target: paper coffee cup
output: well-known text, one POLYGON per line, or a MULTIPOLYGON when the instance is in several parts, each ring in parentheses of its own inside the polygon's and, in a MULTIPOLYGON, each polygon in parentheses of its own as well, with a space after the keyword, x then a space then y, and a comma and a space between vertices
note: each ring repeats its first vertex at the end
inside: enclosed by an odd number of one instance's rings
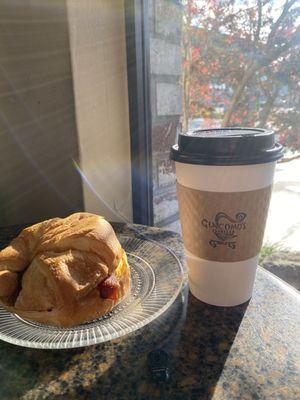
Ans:
POLYGON ((262 243, 269 204, 276 161, 282 156, 282 147, 275 142, 274 132, 259 129, 239 128, 225 128, 223 129, 201 130, 184 135, 179 135, 178 145, 174 145, 171 150, 171 159, 175 160, 180 218, 188 270, 190 290, 195 297, 209 304, 220 306, 232 306, 244 303, 251 297, 258 261, 258 257, 262 243))

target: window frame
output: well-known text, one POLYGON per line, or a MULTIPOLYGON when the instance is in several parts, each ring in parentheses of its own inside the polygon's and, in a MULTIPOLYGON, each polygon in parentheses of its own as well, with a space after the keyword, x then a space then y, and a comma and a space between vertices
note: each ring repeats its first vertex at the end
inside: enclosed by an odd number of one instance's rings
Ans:
POLYGON ((125 0, 125 18, 126 40, 127 64, 128 92, 130 129, 131 165, 133 221, 135 223, 153 226, 154 222, 153 209, 152 156, 151 123, 150 82, 150 45, 149 22, 148 10, 149 8, 148 0, 125 0))

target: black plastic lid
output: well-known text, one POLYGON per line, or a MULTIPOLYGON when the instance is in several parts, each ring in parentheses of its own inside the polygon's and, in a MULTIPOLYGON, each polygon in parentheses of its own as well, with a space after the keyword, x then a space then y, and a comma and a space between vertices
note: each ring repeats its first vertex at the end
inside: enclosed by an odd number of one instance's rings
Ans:
POLYGON ((267 163, 280 159, 282 156, 282 146, 275 142, 275 136, 274 132, 261 129, 232 127, 234 128, 227 128, 203 129, 179 135, 178 144, 172 146, 170 156, 172 160, 179 162, 193 164, 216 165, 241 165, 267 163))

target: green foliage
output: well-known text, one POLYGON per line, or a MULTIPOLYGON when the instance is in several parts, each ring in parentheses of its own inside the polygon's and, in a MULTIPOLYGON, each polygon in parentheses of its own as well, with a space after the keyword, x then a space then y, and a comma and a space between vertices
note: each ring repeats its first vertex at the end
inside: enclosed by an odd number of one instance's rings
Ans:
POLYGON ((276 252, 283 251, 287 250, 286 249, 281 243, 276 242, 274 243, 266 243, 261 249, 259 257, 259 262, 260 264, 270 255, 276 252))

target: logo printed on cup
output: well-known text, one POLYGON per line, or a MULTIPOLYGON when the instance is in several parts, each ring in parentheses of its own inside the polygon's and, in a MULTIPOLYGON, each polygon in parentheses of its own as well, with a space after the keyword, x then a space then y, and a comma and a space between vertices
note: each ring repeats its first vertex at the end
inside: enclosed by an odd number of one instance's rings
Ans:
POLYGON ((219 245, 223 245, 227 246, 232 249, 236 249, 236 241, 231 239, 236 238, 239 232, 246 229, 246 221, 247 214, 243 212, 240 212, 235 215, 235 219, 231 217, 224 212, 220 212, 215 215, 213 222, 207 219, 208 218, 203 218, 201 222, 202 226, 206 229, 210 229, 217 238, 217 240, 212 238, 209 242, 209 245, 215 248, 219 245))

